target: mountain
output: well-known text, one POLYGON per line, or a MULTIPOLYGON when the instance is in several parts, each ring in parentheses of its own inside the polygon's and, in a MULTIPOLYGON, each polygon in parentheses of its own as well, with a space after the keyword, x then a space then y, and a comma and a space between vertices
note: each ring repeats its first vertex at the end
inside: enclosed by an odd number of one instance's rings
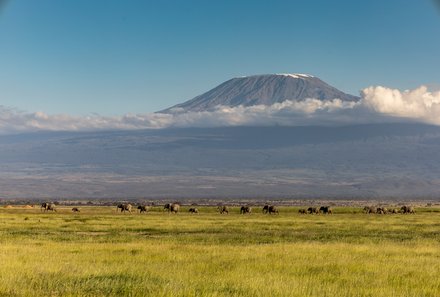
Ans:
MULTIPOLYGON (((63 198, 109 198, 120 199, 131 198, 176 200, 181 198, 264 199, 352 199, 380 201, 386 199, 407 200, 437 200, 440 195, 440 127, 401 119, 402 122, 383 122, 359 124, 346 120, 343 126, 326 124, 326 113, 316 113, 322 120, 320 125, 313 125, 302 122, 296 126, 241 126, 205 128, 174 128, 125 131, 65 132, 44 132, 0 136, 0 199, 11 198, 37 198, 43 200, 63 198)), ((212 90, 185 103, 175 106, 187 111, 209 110, 220 104, 229 106, 263 104, 268 105, 287 100, 304 100, 308 98, 323 100, 338 98, 345 101, 357 101, 358 97, 348 95, 309 75, 295 74, 253 76, 232 79, 212 90)), ((179 116, 159 115, 166 118, 179 116)), ((175 112, 170 108, 163 112, 175 112)))
POLYGON ((318 78, 310 75, 302 74, 268 74, 234 78, 223 83, 211 90, 190 100, 167 109, 160 111, 160 113, 169 113, 177 111, 202 111, 209 110, 219 105, 233 107, 237 106, 270 105, 288 100, 298 101, 302 101, 308 98, 312 98, 322 100, 340 99, 344 101, 358 101, 359 97, 347 94, 329 85, 318 78))

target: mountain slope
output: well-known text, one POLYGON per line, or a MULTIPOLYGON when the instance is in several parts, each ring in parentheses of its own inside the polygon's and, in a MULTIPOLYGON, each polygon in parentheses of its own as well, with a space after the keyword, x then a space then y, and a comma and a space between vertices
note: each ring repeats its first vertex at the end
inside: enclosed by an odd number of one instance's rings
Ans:
POLYGON ((166 129, 133 131, 65 133, 61 132, 41 133, 0 137, 0 198, 99 198, 139 197, 176 199, 185 197, 210 198, 288 198, 407 199, 438 199, 440 192, 440 127, 420 124, 372 124, 340 127, 241 127, 166 129))
POLYGON ((175 111, 202 111, 209 110, 219 105, 233 107, 237 106, 270 105, 288 100, 301 101, 309 98, 313 98, 323 100, 329 100, 337 98, 346 101, 356 101, 360 98, 342 92, 324 82, 318 78, 310 75, 300 74, 271 74, 267 75, 259 75, 244 77, 234 78, 225 82, 211 90, 190 100, 161 111, 163 113, 167 113, 175 111))

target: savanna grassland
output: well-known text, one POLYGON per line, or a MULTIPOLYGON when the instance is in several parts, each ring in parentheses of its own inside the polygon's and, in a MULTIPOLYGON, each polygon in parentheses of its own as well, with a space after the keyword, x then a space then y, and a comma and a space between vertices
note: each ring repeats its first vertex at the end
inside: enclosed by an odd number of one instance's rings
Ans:
POLYGON ((440 208, 417 208, 417 215, 365 215, 360 208, 334 208, 334 215, 300 215, 295 207, 281 207, 279 215, 263 215, 258 208, 250 215, 239 215, 239 208, 233 208, 229 215, 219 215, 214 207, 199 207, 200 214, 189 214, 185 206, 179 214, 166 214, 158 207, 145 214, 120 214, 112 207, 81 207, 81 213, 74 214, 67 208, 58 207, 57 213, 42 212, 38 209, 15 208, 0 210, 0 296, 305 296, 440 296, 440 208))

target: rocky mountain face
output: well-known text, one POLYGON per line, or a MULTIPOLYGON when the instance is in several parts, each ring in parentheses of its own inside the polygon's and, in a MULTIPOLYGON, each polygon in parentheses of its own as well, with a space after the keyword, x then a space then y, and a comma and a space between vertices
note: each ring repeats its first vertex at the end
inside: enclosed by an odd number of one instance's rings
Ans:
POLYGON ((162 113, 193 111, 204 111, 209 110, 219 105, 231 107, 239 106, 266 105, 271 105, 288 100, 297 101, 302 101, 308 98, 312 98, 322 100, 340 99, 344 101, 358 101, 359 97, 347 94, 329 85, 318 78, 310 75, 302 74, 270 74, 233 78, 223 83, 211 90, 190 100, 162 111, 162 113))

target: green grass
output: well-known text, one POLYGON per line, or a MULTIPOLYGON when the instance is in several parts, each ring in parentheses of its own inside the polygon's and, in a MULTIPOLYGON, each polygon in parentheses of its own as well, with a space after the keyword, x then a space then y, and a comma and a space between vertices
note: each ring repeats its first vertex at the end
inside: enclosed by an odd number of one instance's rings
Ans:
POLYGON ((390 296, 440 296, 440 208, 417 209, 417 215, 366 215, 354 208, 336 208, 334 215, 301 215, 297 213, 298 208, 286 207, 280 209, 280 215, 264 215, 258 212, 250 215, 239 215, 237 207, 228 215, 217 214, 214 207, 198 207, 201 213, 197 215, 187 214, 187 206, 177 215, 166 214, 159 207, 146 214, 120 214, 112 207, 82 207, 79 214, 70 213, 70 208, 58 208, 58 213, 45 213, 35 209, 0 209, 0 296, 390 296))

